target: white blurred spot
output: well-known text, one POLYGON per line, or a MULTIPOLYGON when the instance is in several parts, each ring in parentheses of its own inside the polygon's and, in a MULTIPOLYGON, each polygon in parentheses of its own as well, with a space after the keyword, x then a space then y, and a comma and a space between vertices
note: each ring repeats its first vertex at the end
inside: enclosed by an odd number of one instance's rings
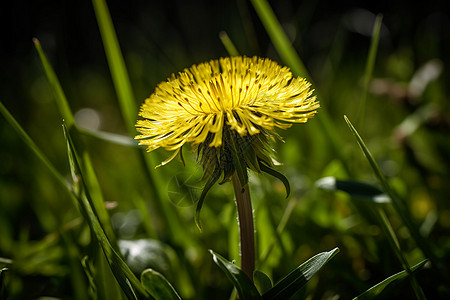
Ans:
POLYGON ((441 61, 437 59, 434 59, 429 61, 417 70, 410 82, 408 91, 411 97, 418 98, 423 92, 428 84, 432 81, 438 78, 442 71, 443 67, 441 61))
POLYGON ((101 117, 97 111, 93 109, 89 108, 82 108, 76 112, 74 117, 75 119, 76 124, 84 128, 93 130, 97 130, 100 128, 101 122, 101 117))

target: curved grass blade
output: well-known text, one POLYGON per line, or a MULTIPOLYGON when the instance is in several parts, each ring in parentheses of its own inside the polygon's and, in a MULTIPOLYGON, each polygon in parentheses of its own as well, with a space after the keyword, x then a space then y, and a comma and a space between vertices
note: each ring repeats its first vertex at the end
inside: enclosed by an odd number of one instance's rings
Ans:
MULTIPOLYGON (((124 120, 128 132, 132 137, 137 133, 134 125, 137 117, 137 107, 134 96, 128 73, 111 18, 107 5, 105 0, 92 0, 93 5, 102 39, 106 56, 124 120)), ((192 245, 195 240, 190 238, 188 233, 181 224, 177 212, 169 206, 170 202, 165 199, 160 187, 164 185, 157 176, 154 176, 153 169, 154 164, 150 155, 144 155, 142 151, 139 151, 139 157, 144 167, 145 175, 153 193, 152 197, 164 221, 164 228, 167 228, 170 238, 181 244, 188 245, 192 245)))
POLYGON ((139 281, 119 255, 114 249, 104 231, 100 222, 91 205, 92 200, 84 179, 73 143, 65 125, 63 123, 63 127, 66 143, 71 173, 75 183, 78 187, 73 194, 78 201, 81 210, 87 221, 89 226, 96 237, 104 253, 110 267, 117 281, 128 298, 129 299, 137 299, 136 291, 144 297, 147 297, 147 293, 139 281))
POLYGON ((95 202, 92 205, 94 210, 98 216, 108 236, 115 242, 115 237, 114 232, 110 223, 109 216, 105 207, 101 190, 98 180, 94 171, 93 165, 89 155, 84 146, 81 140, 77 138, 78 129, 76 125, 75 120, 63 90, 57 77, 42 48, 38 39, 34 38, 33 40, 46 76, 49 82, 60 112, 64 120, 65 125, 71 133, 75 129, 74 135, 75 141, 78 148, 82 153, 81 157, 85 171, 86 181, 95 202))
POLYGON ((274 287, 267 292, 263 294, 263 299, 280 300, 284 299, 288 299, 304 286, 305 286, 308 281, 330 260, 339 252, 339 248, 335 248, 328 252, 323 252, 316 255, 308 260, 302 264, 276 284, 274 287))
POLYGON ((285 187, 286 191, 286 198, 288 198, 290 194, 290 184, 288 180, 284 175, 273 169, 264 164, 262 161, 259 161, 259 166, 262 172, 264 172, 272 176, 277 178, 282 182, 285 187))
POLYGON ((211 176, 208 180, 203 189, 196 207, 196 210, 194 219, 197 226, 200 231, 202 229, 200 221, 200 214, 203 203, 207 193, 211 188, 219 179, 221 174, 220 175, 220 171, 217 167, 211 176))
POLYGON ((262 299, 261 296, 253 283, 247 275, 239 268, 222 257, 218 254, 211 250, 209 250, 213 257, 214 262, 219 266, 236 288, 239 295, 239 299, 245 300, 258 299, 262 299))
POLYGON ((5 118, 11 126, 28 147, 43 163, 47 168, 60 185, 66 190, 68 189, 68 184, 64 177, 60 174, 48 159, 34 142, 10 113, 1 101, 0 104, 0 112, 5 118))
POLYGON ((153 297, 157 300, 181 300, 181 298, 173 287, 167 279, 160 273, 152 269, 146 269, 141 275, 141 282, 144 287, 149 293, 153 297))
POLYGON ((355 137, 357 142, 371 166, 384 192, 390 197, 393 206, 402 220, 405 225, 408 229, 412 237, 418 246, 428 258, 432 261, 433 265, 441 265, 431 249, 428 242, 423 238, 419 232, 417 225, 414 222, 410 212, 406 207, 404 203, 392 190, 380 168, 362 139, 358 132, 348 118, 344 116, 345 121, 355 137))
POLYGON ((382 190, 375 186, 367 183, 357 181, 349 180, 339 180, 333 177, 326 177, 321 179, 316 182, 316 186, 322 189, 333 191, 339 190, 347 193, 351 196, 355 198, 369 201, 373 203, 389 203, 392 201, 390 199, 382 190))
POLYGON ((75 120, 67 101, 66 97, 58 79, 45 54, 38 39, 33 37, 33 42, 38 53, 40 60, 45 72, 47 78, 50 84, 52 90, 60 112, 68 128, 71 129, 75 124, 75 120))
MULTIPOLYGON (((408 273, 404 270, 391 276, 387 278, 381 282, 373 286, 358 296, 352 299, 355 300, 369 300, 373 299, 387 289, 400 282, 408 277, 408 273)), ((425 260, 412 267, 410 271, 415 272, 419 270, 429 261, 425 260)))
MULTIPOLYGON (((273 44, 284 63, 290 67, 295 76, 301 76, 306 78, 314 85, 312 78, 308 73, 301 59, 292 45, 278 20, 275 15, 267 0, 251 0, 252 4, 265 28, 273 44)), ((320 127, 322 132, 326 135, 326 139, 341 162, 343 168, 348 175, 350 172, 346 163, 346 157, 343 152, 342 141, 338 138, 339 136, 335 128, 332 124, 331 119, 325 107, 320 107, 320 113, 316 118, 320 127)), ((318 99, 320 99, 320 94, 316 92, 318 99)))

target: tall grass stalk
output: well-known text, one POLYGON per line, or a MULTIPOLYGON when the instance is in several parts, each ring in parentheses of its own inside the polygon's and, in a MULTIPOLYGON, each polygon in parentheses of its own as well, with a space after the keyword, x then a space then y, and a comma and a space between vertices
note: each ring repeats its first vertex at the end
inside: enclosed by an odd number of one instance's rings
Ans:
POLYGON ((365 118, 366 110, 366 104, 369 87, 371 81, 377 53, 380 36, 380 32, 382 24, 383 17, 380 13, 376 18, 375 21, 372 34, 371 42, 367 59, 365 69, 362 86, 362 90, 360 102, 359 113, 358 112, 360 126, 362 126, 364 122, 365 118))
MULTIPOLYGON (((313 81, 301 59, 292 45, 269 4, 266 0, 251 0, 252 3, 270 38, 273 44, 284 63, 290 67, 295 76, 301 76, 307 78, 314 86, 314 81, 313 81)), ((321 131, 325 136, 337 157, 340 161, 344 170, 348 174, 350 174, 346 161, 345 155, 342 151, 343 147, 334 126, 333 126, 327 111, 326 107, 320 107, 320 113, 316 118, 322 130, 321 131)), ((319 90, 315 92, 319 100, 321 99, 319 90)))
MULTIPOLYGON (((93 5, 103 42, 104 48, 114 85, 118 98, 125 124, 130 136, 136 135, 136 130, 134 126, 137 116, 137 106, 128 74, 108 8, 104 0, 92 0, 93 5)), ((150 155, 144 155, 142 151, 139 151, 139 157, 144 167, 145 175, 153 193, 153 199, 168 231, 169 237, 181 244, 192 244, 193 239, 191 239, 180 223, 180 219, 175 210, 170 205, 163 193, 160 187, 164 186, 153 173, 153 168, 154 164, 150 155)), ((146 204, 141 203, 137 206, 142 209, 146 204)), ((141 202, 142 197, 135 200, 141 202)), ((148 214, 146 212, 142 212, 143 216, 148 214)))
POLYGON ((81 157, 86 173, 86 183, 89 187, 90 192, 94 195, 95 202, 92 203, 93 207, 105 229, 107 235, 108 235, 115 245, 115 235, 110 220, 108 212, 106 210, 100 186, 94 170, 90 156, 83 142, 78 135, 77 128, 74 117, 69 105, 66 97, 58 79, 44 52, 38 39, 34 37, 33 41, 38 54, 46 76, 50 84, 50 87, 53 93, 66 127, 73 133, 75 142, 81 151, 81 157))

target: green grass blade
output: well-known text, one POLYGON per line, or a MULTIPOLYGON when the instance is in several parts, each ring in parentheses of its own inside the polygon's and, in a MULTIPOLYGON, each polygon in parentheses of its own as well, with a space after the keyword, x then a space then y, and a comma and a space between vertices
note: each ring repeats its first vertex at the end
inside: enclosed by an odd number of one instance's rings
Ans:
POLYGON ((280 300, 284 299, 288 299, 294 294, 302 288, 321 268, 339 252, 339 248, 335 248, 328 252, 323 252, 316 255, 311 258, 302 264, 290 273, 280 281, 271 289, 267 292, 263 294, 263 299, 280 300))
POLYGON ((219 37, 226 50, 230 56, 239 56, 239 53, 234 44, 231 40, 228 35, 225 31, 221 31, 219 34, 219 37))
POLYGON ((269 4, 266 0, 251 0, 252 3, 268 34, 281 58, 286 64, 290 66, 294 74, 298 75, 303 74, 301 75, 305 77, 309 77, 306 69, 303 63, 293 47, 290 42, 281 25, 278 21, 274 13, 269 4))
POLYGON ((93 264, 91 262, 87 256, 85 256, 81 259, 81 263, 83 267, 85 273, 88 280, 88 284, 89 288, 88 290, 90 299, 94 300, 98 299, 97 295, 98 295, 97 291, 97 287, 95 281, 95 272, 93 264))
MULTIPOLYGON (((313 81, 302 61, 292 45, 270 6, 266 0, 251 0, 251 1, 271 40, 284 63, 290 67, 295 76, 301 76, 306 78, 314 85, 313 81)), ((329 141, 333 151, 341 162, 343 167, 348 175, 350 172, 346 163, 346 159, 344 154, 342 151, 343 147, 341 141, 338 139, 339 135, 333 126, 326 108, 321 106, 320 112, 316 118, 321 128, 321 130, 326 136, 326 140, 329 141)), ((317 99, 321 99, 320 94, 316 91, 317 99)))
POLYGON ((15 131, 28 147, 38 158, 47 168, 60 185, 67 190, 68 184, 64 177, 60 174, 48 159, 41 151, 39 148, 23 129, 20 125, 10 113, 4 105, 0 101, 0 112, 15 131))
POLYGON ((136 130, 134 126, 137 113, 137 108, 131 85, 125 63, 122 55, 117 37, 115 33, 113 25, 106 2, 103 0, 92 0, 100 32, 103 40, 104 48, 114 85, 127 129, 130 134, 135 135, 136 130))
POLYGON ((237 290, 239 295, 239 298, 243 300, 261 299, 261 296, 253 283, 247 275, 242 270, 219 255, 213 251, 209 250, 213 257, 214 261, 226 275, 233 284, 237 290))
POLYGON ((82 155, 83 165, 86 171, 86 182, 92 195, 95 200, 93 207, 100 219, 109 237, 115 241, 115 237, 108 214, 105 207, 101 190, 97 177, 96 177, 91 159, 82 142, 78 137, 78 129, 74 120, 73 114, 68 103, 60 83, 39 42, 37 39, 33 39, 37 51, 46 76, 49 82, 59 109, 65 124, 70 131, 73 132, 77 148, 81 150, 82 155))
MULTIPOLYGON (((106 55, 111 74, 120 105, 123 117, 130 136, 136 135, 135 123, 137 116, 137 107, 126 67, 120 48, 108 8, 106 4, 105 0, 92 0, 106 55)), ((177 242, 192 246, 193 239, 189 239, 189 234, 184 230, 176 213, 163 196, 160 187, 165 185, 153 174, 153 163, 150 155, 145 155, 139 151, 141 161, 144 167, 145 173, 153 193, 153 198, 162 218, 165 224, 164 228, 167 228, 170 238, 177 242)))
POLYGON ((380 13, 376 18, 373 29, 371 42, 365 68, 360 105, 359 114, 361 125, 365 118, 365 112, 367 97, 370 81, 371 81, 377 53, 378 47, 383 16, 380 13))
POLYGON ((153 297, 157 300, 181 300, 181 298, 173 287, 167 279, 163 275, 156 271, 151 269, 146 269, 141 275, 141 282, 144 287, 149 293, 153 297))
MULTIPOLYGON (((402 271, 395 274, 385 279, 381 282, 373 286, 358 296, 352 299, 355 300, 369 300, 373 299, 378 296, 384 291, 408 277, 408 273, 406 271, 402 271)), ((415 272, 421 269, 429 260, 424 260, 411 268, 412 271, 415 272)))
POLYGON ((129 299, 136 299, 136 291, 143 296, 147 296, 146 292, 139 281, 119 255, 114 249, 105 233, 99 220, 92 207, 91 203, 93 202, 84 178, 73 142, 66 127, 63 125, 64 132, 68 154, 70 168, 74 182, 77 187, 74 191, 74 197, 76 198, 89 226, 96 237, 103 251, 113 273, 122 289, 129 299))
POLYGON ((392 190, 383 173, 359 134, 348 118, 344 116, 346 122, 356 139, 358 144, 369 162, 384 192, 391 198, 393 206, 399 215, 405 225, 408 229, 412 237, 418 246, 430 260, 438 266, 438 261, 436 257, 430 248, 428 243, 420 234, 416 224, 414 224, 413 219, 409 211, 405 205, 392 190))
POLYGON ((44 52, 38 39, 34 37, 33 41, 36 49, 40 58, 41 63, 44 69, 44 71, 49 82, 52 90, 60 112, 64 120, 67 125, 66 125, 70 130, 75 124, 75 120, 67 101, 66 97, 61 86, 59 81, 44 52))

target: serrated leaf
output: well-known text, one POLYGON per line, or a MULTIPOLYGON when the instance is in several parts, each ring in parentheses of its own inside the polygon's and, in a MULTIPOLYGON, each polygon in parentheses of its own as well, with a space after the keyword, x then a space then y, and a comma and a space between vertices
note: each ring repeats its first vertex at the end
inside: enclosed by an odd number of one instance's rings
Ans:
MULTIPOLYGON (((366 300, 373 299, 377 296, 381 294, 385 289, 393 285, 398 283, 408 277, 408 273, 404 270, 391 276, 379 283, 370 288, 363 293, 352 299, 355 300, 366 300)), ((413 273, 421 269, 429 260, 425 260, 410 268, 413 273)))
POLYGON ((311 258, 302 264, 290 273, 280 281, 271 289, 267 292, 263 294, 263 299, 280 300, 284 299, 288 299, 304 286, 305 286, 308 281, 330 260, 339 252, 339 248, 335 248, 328 252, 323 252, 316 255, 311 258))
POLYGON ((322 189, 335 191, 338 190, 348 193, 351 196, 355 198, 370 201, 374 203, 390 203, 390 199, 382 190, 375 186, 367 183, 357 181, 349 180, 339 180, 333 177, 326 177, 322 178, 316 182, 316 186, 322 189))
POLYGON ((240 299, 245 300, 257 299, 261 299, 261 296, 253 283, 247 275, 239 268, 222 257, 218 254, 211 250, 209 250, 213 257, 214 262, 218 265, 235 287, 238 292, 240 299))
POLYGON ((178 295, 176 291, 167 279, 160 273, 152 269, 146 269, 141 275, 141 282, 144 287, 149 293, 153 297, 157 300, 161 299, 162 300, 166 300, 174 299, 181 300, 180 296, 178 295))
POLYGON ((273 285, 271 279, 264 273, 258 270, 255 270, 253 276, 255 285, 262 294, 268 291, 272 288, 273 285))
POLYGON ((64 135, 65 137, 69 160, 69 164, 74 182, 77 184, 78 188, 73 194, 78 201, 81 210, 90 228, 95 235, 104 253, 110 267, 117 281, 128 298, 129 299, 137 299, 136 291, 144 297, 147 297, 147 293, 139 281, 119 255, 114 249, 105 233, 99 220, 92 207, 92 200, 85 182, 80 166, 74 146, 67 129, 65 125, 63 124, 64 135))

